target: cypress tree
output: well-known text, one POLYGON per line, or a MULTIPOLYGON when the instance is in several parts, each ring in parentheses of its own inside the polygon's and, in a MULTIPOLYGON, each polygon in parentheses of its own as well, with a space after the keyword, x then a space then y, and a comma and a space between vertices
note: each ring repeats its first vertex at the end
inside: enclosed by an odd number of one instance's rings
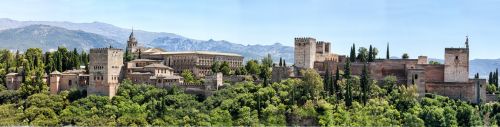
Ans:
POLYGON ((386 54, 386 59, 390 59, 390 55, 389 52, 390 54, 389 49, 389 43, 387 43, 386 54))
POLYGON ((498 74, 498 67, 496 70, 494 80, 495 78, 495 85, 498 86, 499 85, 498 78, 499 77, 498 74))
POLYGON ((141 56, 142 52, 139 48, 138 53, 138 59, 141 59, 141 56))
POLYGON ((283 66, 286 67, 287 65, 286 66, 286 62, 287 61, 283 60, 283 66))
POLYGON ((78 52, 76 48, 74 48, 73 53, 71 54, 73 54, 72 58, 73 66, 75 69, 80 69, 80 61, 79 57, 80 59, 78 52))
POLYGON ((353 44, 353 46, 351 48, 350 57, 351 55, 350 60, 351 62, 355 62, 356 58, 356 53, 355 49, 356 51, 355 44, 353 44))
POLYGON ((489 74, 488 82, 489 84, 493 84, 493 79, 492 81, 493 77, 493 73, 491 71, 489 74))
POLYGON ((19 50, 16 50, 16 54, 15 58, 16 60, 15 59, 16 62, 15 73, 19 73, 18 70, 18 69, 21 65, 22 61, 19 59, 21 59, 20 55, 19 50))
POLYGON ((340 80, 340 75, 339 68, 337 65, 336 70, 335 78, 333 84, 337 98, 339 98, 336 100, 342 99, 342 96, 340 92, 340 88, 338 84, 338 80, 340 80))
POLYGON ((369 77, 368 70, 366 66, 366 65, 365 63, 362 71, 361 80, 360 78, 361 85, 362 97, 361 99, 364 105, 366 105, 367 99, 368 101, 369 89, 369 77))
POLYGON ((279 64, 280 68, 283 64, 282 63, 282 57, 280 57, 279 64))
POLYGON ((331 83, 330 79, 331 81, 330 76, 331 78, 330 72, 328 66, 326 66, 325 69, 326 69, 325 72, 324 81, 323 79, 324 83, 324 90, 327 94, 327 95, 331 94, 329 93, 330 81, 331 83))
POLYGON ((373 49, 372 45, 370 45, 368 55, 368 62, 373 62, 374 61, 373 54, 373 49))
POLYGON ((346 89, 345 102, 347 107, 351 107, 352 103, 352 94, 351 81, 350 74, 351 76, 350 69, 350 63, 348 60, 345 65, 344 72, 344 78, 345 78, 347 82, 346 83, 346 89))

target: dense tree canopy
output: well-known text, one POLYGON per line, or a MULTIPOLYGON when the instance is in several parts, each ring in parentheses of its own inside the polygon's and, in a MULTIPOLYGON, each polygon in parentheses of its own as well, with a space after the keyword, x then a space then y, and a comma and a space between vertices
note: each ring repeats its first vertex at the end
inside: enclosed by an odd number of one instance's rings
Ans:
MULTIPOLYGON (((303 70, 301 74, 302 78, 288 79, 278 82, 240 82, 228 85, 207 97, 184 93, 181 88, 165 89, 146 84, 134 84, 126 80, 120 86, 116 95, 111 99, 105 96, 87 95, 87 91, 74 89, 56 94, 48 94, 47 85, 38 78, 26 78, 20 90, 6 90, 0 87, 0 125, 5 126, 13 125, 36 126, 63 126, 67 125, 84 126, 234 126, 304 126, 308 125, 327 126, 482 126, 497 126, 500 122, 500 103, 474 104, 437 95, 429 94, 419 97, 416 86, 398 84, 396 76, 389 76, 379 83, 370 78, 366 66, 362 71, 362 76, 351 75, 352 71, 349 60, 344 67, 338 67, 326 77, 321 77, 317 71, 311 69, 303 70)), ((88 55, 83 52, 79 54, 74 50, 70 51, 61 48, 57 51, 43 54, 40 49, 28 49, 25 53, 16 55, 9 51, 0 51, 0 59, 10 61, 0 61, 0 74, 11 72, 22 72, 25 76, 34 77, 40 76, 49 71, 61 69, 70 69, 78 65, 88 65, 88 55), (60 58, 61 53, 78 57, 60 58)), ((245 67, 238 69, 238 74, 247 73, 262 79, 269 78, 272 61, 267 60, 270 56, 263 59, 260 65, 258 60, 249 60, 245 67)), ((186 82, 196 82, 200 81, 187 69, 181 74, 186 82)))

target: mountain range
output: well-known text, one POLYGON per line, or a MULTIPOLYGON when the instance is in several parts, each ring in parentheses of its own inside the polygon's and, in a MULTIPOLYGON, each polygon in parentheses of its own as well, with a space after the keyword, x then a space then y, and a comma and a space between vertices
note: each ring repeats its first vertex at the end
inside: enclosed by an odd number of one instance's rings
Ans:
MULTIPOLYGON (((80 23, 53 21, 20 21, 4 18, 0 18, 0 48, 5 48, 13 50, 20 49, 24 49, 32 47, 39 47, 46 51, 57 49, 58 46, 64 46, 71 49, 76 48, 80 50, 87 50, 91 48, 112 46, 115 47, 124 48, 129 35, 132 29, 122 28, 109 24, 100 22, 84 23, 80 23)), ((172 51, 203 50, 236 53, 244 56, 246 60, 253 59, 260 59, 268 54, 272 55, 276 62, 281 57, 286 60, 289 64, 293 63, 293 55, 294 48, 277 43, 270 45, 244 45, 222 40, 199 40, 193 39, 172 33, 162 32, 151 32, 134 29, 134 35, 139 41, 140 45, 147 47, 153 47, 162 48, 168 51, 172 51)), ((470 75, 473 76, 477 71, 483 77, 487 77, 490 71, 500 67, 500 59, 476 59, 470 61, 470 75)), ((429 59, 436 61, 443 63, 443 61, 438 59, 429 59)))
MULTIPOLYGON (((93 47, 101 47, 110 45, 115 47, 124 48, 132 29, 121 28, 110 24, 100 22, 84 23, 61 22, 53 21, 20 21, 4 18, 0 18, 0 40, 10 40, 8 41, 0 41, 1 44, 18 43, 12 41, 19 41, 23 44, 5 45, 0 45, 0 48, 17 49, 23 49, 31 47, 41 47, 45 50, 55 49, 60 45, 70 48, 75 48, 87 50, 93 47), (12 31, 38 31, 47 33, 16 33, 12 31), (93 35, 94 38, 86 38, 84 34, 93 35), (60 35, 59 31, 65 31, 65 35, 60 35), (57 31, 42 30, 47 29, 58 29, 57 31), (97 44, 81 43, 90 41, 97 44), (57 36, 55 37, 43 36, 45 35, 57 36), (69 38, 74 39, 69 43, 69 38), (66 37, 68 39, 62 39, 66 37), (11 35, 16 34, 16 36, 11 35)), ((166 49, 168 51, 204 50, 234 53, 244 55, 246 60, 251 59, 259 59, 268 54, 272 54, 274 60, 279 60, 279 57, 283 57, 286 61, 293 62, 293 48, 289 46, 285 46, 278 43, 271 45, 245 45, 233 43, 222 40, 218 41, 214 40, 200 40, 192 39, 171 33, 161 32, 151 32, 140 30, 132 30, 140 45, 147 47, 154 47, 166 49)))

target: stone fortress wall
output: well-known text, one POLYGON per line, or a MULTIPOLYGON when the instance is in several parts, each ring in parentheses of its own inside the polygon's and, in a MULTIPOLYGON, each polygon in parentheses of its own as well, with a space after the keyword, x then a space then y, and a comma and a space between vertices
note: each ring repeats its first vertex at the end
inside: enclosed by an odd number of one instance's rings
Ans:
MULTIPOLYGON (((419 56, 418 59, 378 59, 373 62, 364 63, 359 61, 351 63, 351 74, 361 76, 363 66, 366 64, 373 80, 378 80, 380 84, 384 78, 388 76, 395 76, 400 84, 416 84, 420 96, 426 93, 434 93, 452 98, 465 100, 470 102, 477 103, 481 100, 493 100, 488 98, 485 91, 486 81, 483 79, 469 79, 469 60, 468 37, 465 43, 467 48, 445 48, 445 64, 429 64, 426 56, 419 56)), ((295 38, 295 66, 288 68, 277 68, 273 73, 272 81, 278 81, 287 78, 299 76, 295 70, 310 68, 317 70, 323 76, 327 69, 331 72, 335 72, 337 67, 343 70, 347 57, 339 55, 330 55, 335 58, 325 59, 320 57, 331 54, 330 49, 330 43, 321 41, 313 43, 316 39, 308 37, 304 38, 295 38), (316 53, 315 58, 307 54, 311 52, 310 46, 314 44, 317 48, 314 49, 316 53), (314 63, 312 67, 306 64, 314 60, 314 63)))

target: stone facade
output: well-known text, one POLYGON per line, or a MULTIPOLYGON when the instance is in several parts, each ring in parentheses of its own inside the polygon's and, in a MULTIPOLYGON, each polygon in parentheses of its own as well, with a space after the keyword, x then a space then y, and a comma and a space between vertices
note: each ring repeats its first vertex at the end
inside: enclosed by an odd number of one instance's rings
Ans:
POLYGON ((90 75, 86 74, 85 70, 68 70, 61 73, 57 71, 55 71, 49 74, 48 82, 49 84, 50 93, 52 94, 56 94, 61 91, 67 90, 74 89, 82 90, 87 88, 89 84, 89 76, 90 75))
POLYGON ((141 59, 137 59, 126 63, 128 64, 127 65, 126 71, 126 78, 131 80, 134 83, 139 83, 152 84, 157 86, 166 85, 170 85, 183 82, 182 77, 177 75, 174 75, 174 69, 164 65, 161 61, 155 60, 141 59))
POLYGON ((103 95, 107 96, 112 97, 116 94, 119 84, 122 78, 123 57, 123 53, 122 49, 108 48, 96 48, 94 49, 90 49, 89 60, 90 60, 89 67, 89 71, 90 77, 89 86, 87 90, 88 94, 94 94, 103 95))
POLYGON ((445 51, 445 79, 444 77, 445 82, 466 82, 468 81, 469 69, 469 49, 465 48, 446 48, 445 51))
POLYGON ((316 46, 316 39, 312 38, 295 38, 295 49, 294 53, 295 59, 294 65, 297 67, 302 68, 313 68, 314 62, 315 62, 316 46))
POLYGON ((10 73, 6 75, 6 83, 7 89, 11 90, 15 90, 19 89, 22 81, 22 76, 20 74, 16 73, 10 73))
POLYGON ((242 67, 244 57, 240 55, 231 53, 210 52, 208 51, 188 51, 186 52, 161 52, 145 54, 140 57, 148 59, 161 60, 165 65, 173 68, 175 73, 180 73, 185 70, 189 70, 193 72, 196 76, 201 77, 208 75, 212 75, 211 66, 216 62, 227 62, 232 70, 242 67))
POLYGON ((315 38, 308 37, 304 37, 306 38, 295 38, 295 48, 294 55, 295 57, 294 66, 298 68, 314 68, 316 63, 316 62, 333 61, 339 62, 339 56, 335 54, 331 53, 331 44, 330 42, 322 41, 318 41, 317 42, 315 38))
MULTIPOLYGON (((468 37, 466 40, 466 48, 445 48, 445 64, 428 64, 427 56, 419 56, 418 59, 387 59, 383 60, 379 59, 369 63, 355 62, 351 63, 351 74, 361 76, 363 66, 366 64, 372 79, 381 81, 388 76, 395 76, 400 84, 416 85, 419 95, 423 95, 426 93, 434 93, 456 99, 460 99, 474 103, 477 103, 481 100, 492 100, 491 98, 487 98, 485 90, 486 83, 484 79, 469 79, 469 60, 468 37)), ((323 75, 328 68, 330 72, 335 72, 337 67, 343 69, 347 60, 345 56, 335 55, 331 57, 337 59, 321 59, 321 53, 330 54, 330 50, 325 48, 327 42, 323 42, 311 43, 316 40, 312 38, 295 38, 295 67, 291 67, 287 69, 278 67, 273 68, 273 74, 272 81, 276 82, 282 79, 300 77, 297 71, 292 71, 293 74, 288 73, 294 69, 313 68, 323 75), (316 57, 312 58, 310 54, 315 49, 316 57), (313 67, 308 63, 314 61, 313 67), (317 48, 310 49, 313 45, 317 48)))

